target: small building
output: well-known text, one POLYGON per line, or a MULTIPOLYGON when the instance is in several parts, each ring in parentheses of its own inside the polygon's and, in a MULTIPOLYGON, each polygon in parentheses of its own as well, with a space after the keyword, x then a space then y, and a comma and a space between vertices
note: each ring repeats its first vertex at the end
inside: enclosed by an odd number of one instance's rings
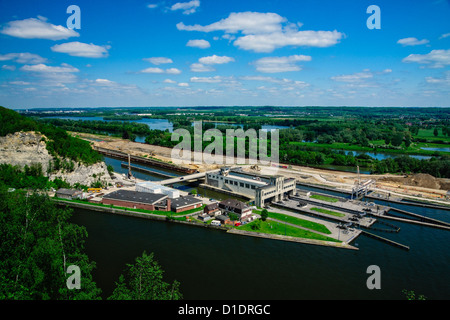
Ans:
POLYGON ((231 221, 229 217, 224 215, 217 215, 215 219, 219 221, 220 221, 221 224, 225 224, 230 222, 231 221))
POLYGON ((228 200, 224 200, 219 203, 219 207, 221 210, 223 214, 227 214, 231 213, 236 214, 239 218, 240 220, 244 220, 246 217, 252 214, 252 207, 251 207, 244 203, 238 200, 234 199, 226 199, 228 200))
POLYGON ((125 190, 121 189, 110 193, 104 196, 103 197, 102 204, 113 205, 137 209, 142 209, 154 211, 154 210, 165 211, 170 211, 171 205, 171 199, 167 195, 161 194, 155 194, 151 193, 134 191, 130 190, 125 190))
POLYGON ((82 197, 82 191, 74 189, 71 189, 61 188, 56 191, 56 197, 69 200, 78 199, 82 197))
POLYGON ((211 216, 215 216, 221 213, 219 206, 220 205, 216 202, 217 203, 212 203, 205 206, 203 212, 211 216))
POLYGON ((202 200, 192 196, 185 196, 183 197, 179 197, 175 199, 172 199, 171 204, 171 211, 176 212, 176 213, 185 211, 197 208, 200 208, 203 204, 202 200))
POLYGON ((213 218, 209 215, 204 213, 199 215, 198 214, 198 219, 201 221, 205 222, 210 220, 213 218))

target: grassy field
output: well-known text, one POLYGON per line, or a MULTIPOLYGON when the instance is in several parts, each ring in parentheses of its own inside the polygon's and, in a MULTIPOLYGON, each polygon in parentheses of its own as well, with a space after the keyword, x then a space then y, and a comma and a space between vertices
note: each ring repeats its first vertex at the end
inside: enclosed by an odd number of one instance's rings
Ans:
POLYGON ((321 208, 319 208, 313 207, 315 208, 311 208, 311 210, 318 212, 335 216, 339 217, 343 217, 346 215, 338 212, 337 212, 321 208))
POLYGON ((269 234, 283 235, 301 238, 319 240, 326 241, 341 242, 341 241, 309 231, 295 227, 287 225, 281 222, 255 220, 253 222, 237 227, 237 229, 252 232, 262 233, 269 234), (260 229, 254 230, 251 226, 260 223, 260 229))
MULTIPOLYGON (((288 215, 282 214, 281 213, 269 212, 269 218, 279 220, 284 223, 285 221, 288 223, 296 225, 313 230, 319 232, 327 234, 331 234, 331 233, 324 225, 310 221, 302 219, 288 215)), ((260 214, 260 210, 253 210, 253 212, 260 214)))
POLYGON ((311 195, 310 198, 334 203, 339 201, 338 199, 334 198, 321 195, 311 195))

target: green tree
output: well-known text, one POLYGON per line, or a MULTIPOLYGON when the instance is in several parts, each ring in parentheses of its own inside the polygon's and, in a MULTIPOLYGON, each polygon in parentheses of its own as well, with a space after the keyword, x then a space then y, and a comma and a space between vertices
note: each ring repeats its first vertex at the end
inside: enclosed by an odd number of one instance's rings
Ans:
POLYGON ((179 288, 180 284, 176 280, 171 284, 164 282, 163 277, 164 272, 162 268, 154 258, 154 254, 152 253, 148 254, 144 251, 141 257, 136 258, 135 264, 127 264, 127 271, 125 275, 121 275, 116 283, 116 287, 112 294, 107 300, 179 300, 183 298, 179 288))
POLYGON ((438 131, 437 127, 435 127, 433 133, 436 138, 438 135, 438 131))
POLYGON ((263 209, 261 212, 261 220, 264 221, 268 218, 269 214, 267 209, 263 209))
POLYGON ((63 300, 84 300, 99 299, 101 290, 97 288, 91 274, 95 264, 89 260, 84 251, 84 243, 87 233, 85 228, 69 223, 71 211, 67 209, 61 209, 45 195, 32 194, 28 195, 22 191, 8 192, 0 186, 0 240, 2 244, 0 248, 0 299, 63 300), (66 283, 68 276, 67 269, 71 264, 80 267, 81 277, 81 289, 68 289, 66 283))

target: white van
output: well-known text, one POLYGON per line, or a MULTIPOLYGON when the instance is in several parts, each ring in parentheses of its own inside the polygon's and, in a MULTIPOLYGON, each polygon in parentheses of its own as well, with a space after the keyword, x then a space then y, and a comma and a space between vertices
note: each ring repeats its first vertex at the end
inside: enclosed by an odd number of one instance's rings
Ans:
POLYGON ((216 226, 220 226, 221 224, 219 220, 213 220, 211 223, 211 225, 216 226))

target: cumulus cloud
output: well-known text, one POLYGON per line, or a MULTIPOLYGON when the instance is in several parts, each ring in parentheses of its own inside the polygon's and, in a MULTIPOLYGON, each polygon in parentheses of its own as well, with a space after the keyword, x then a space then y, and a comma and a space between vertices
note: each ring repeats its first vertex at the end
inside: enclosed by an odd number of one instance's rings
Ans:
POLYGON ((239 32, 243 34, 234 41, 234 45, 244 50, 251 50, 257 52, 271 52, 276 49, 287 46, 328 47, 336 44, 343 38, 344 34, 337 31, 311 31, 313 30, 299 31, 298 29, 302 24, 288 23, 286 19, 275 13, 242 12, 240 13, 231 13, 229 17, 205 26, 197 25, 185 25, 182 21, 176 25, 179 30, 208 32, 217 31, 223 31, 228 34, 235 34, 239 32))
POLYGON ((20 68, 20 70, 31 72, 46 73, 66 73, 79 72, 79 70, 78 69, 67 64, 62 64, 62 66, 61 67, 57 66, 50 66, 43 64, 37 64, 35 65, 25 65, 20 68))
POLYGON ((175 4, 171 6, 170 10, 174 11, 178 10, 182 10, 183 12, 183 14, 188 15, 196 12, 197 9, 200 5, 200 1, 198 0, 191 0, 193 1, 176 3, 175 4))
POLYGON ((169 74, 180 74, 181 72, 181 70, 174 68, 164 69, 156 67, 149 67, 151 68, 147 68, 140 71, 140 73, 145 73, 162 74, 164 73, 169 74))
POLYGON ((434 84, 441 85, 450 86, 450 71, 446 71, 441 77, 427 77, 425 78, 426 82, 430 84, 434 84))
POLYGON ((223 81, 223 77, 219 76, 215 76, 213 77, 191 77, 190 80, 191 82, 202 83, 219 83, 223 81))
POLYGON ((418 39, 414 37, 410 37, 408 38, 404 38, 397 41, 397 43, 402 45, 405 46, 412 46, 421 45, 429 43, 430 42, 426 39, 418 40, 418 39))
POLYGON ((296 64, 296 62, 305 61, 310 61, 312 57, 303 55, 291 55, 293 56, 277 57, 267 57, 256 60, 253 64, 256 66, 256 70, 265 73, 276 73, 285 72, 300 71, 301 67, 296 64))
POLYGON ((402 62, 409 63, 429 64, 431 68, 442 68, 447 65, 450 65, 450 49, 448 50, 433 50, 427 54, 411 54, 403 59, 402 62))
POLYGON ((108 56, 108 51, 111 47, 107 45, 105 46, 101 46, 95 45, 91 43, 90 44, 78 42, 69 42, 61 44, 52 46, 51 49, 52 51, 56 52, 69 54, 71 56, 91 58, 103 58, 108 56))
POLYGON ((191 47, 195 47, 203 49, 208 48, 210 47, 210 43, 208 41, 199 39, 200 40, 189 40, 187 44, 185 45, 191 47))
POLYGON ((167 68, 165 72, 168 74, 180 74, 181 72, 182 71, 176 68, 169 68, 168 70, 167 68))
POLYGON ((76 31, 67 28, 60 25, 54 25, 45 21, 46 19, 40 17, 40 19, 32 18, 27 19, 8 22, 4 28, 0 32, 7 35, 20 38, 31 39, 41 39, 58 40, 67 39, 71 37, 79 37, 80 35, 76 31))
POLYGON ((14 61, 21 64, 36 64, 43 63, 47 61, 47 59, 40 56, 36 54, 26 52, 24 53, 12 53, 1 55, 0 56, 0 61, 5 61, 9 60, 14 61))
POLYGON ((221 56, 213 55, 211 56, 203 57, 199 59, 199 62, 202 64, 210 65, 219 64, 223 64, 235 61, 234 58, 226 56, 221 56))
POLYGON ((208 72, 215 71, 215 69, 213 67, 209 66, 205 66, 204 64, 198 63, 194 63, 190 65, 190 70, 194 72, 208 72))
POLYGON ((151 63, 156 65, 165 64, 173 63, 173 62, 170 58, 162 57, 153 57, 149 58, 144 58, 143 60, 151 63))
POLYGON ((20 68, 21 71, 29 72, 33 76, 39 79, 39 85, 49 87, 54 87, 65 88, 65 84, 77 82, 77 76, 74 75, 80 70, 76 68, 65 63, 60 66, 51 66, 44 64, 29 65, 25 65, 20 68))
POLYGON ((338 43, 343 34, 335 30, 333 31, 306 31, 284 32, 278 32, 269 34, 249 35, 238 38, 233 44, 244 50, 251 50, 257 52, 271 52, 278 48, 281 48, 287 46, 292 46, 296 47, 300 46, 313 47, 328 47, 338 43))
POLYGON ((231 13, 228 18, 223 19, 219 21, 206 26, 196 25, 187 26, 182 22, 178 23, 177 26, 178 30, 212 32, 210 31, 223 31, 227 33, 234 33, 241 32, 244 34, 271 33, 272 32, 281 31, 281 23, 286 21, 286 19, 275 13, 242 12, 238 13, 231 13))
POLYGON ((335 76, 331 77, 332 80, 340 82, 355 83, 360 82, 366 79, 373 78, 373 73, 372 73, 368 70, 364 70, 361 72, 350 74, 335 76))

